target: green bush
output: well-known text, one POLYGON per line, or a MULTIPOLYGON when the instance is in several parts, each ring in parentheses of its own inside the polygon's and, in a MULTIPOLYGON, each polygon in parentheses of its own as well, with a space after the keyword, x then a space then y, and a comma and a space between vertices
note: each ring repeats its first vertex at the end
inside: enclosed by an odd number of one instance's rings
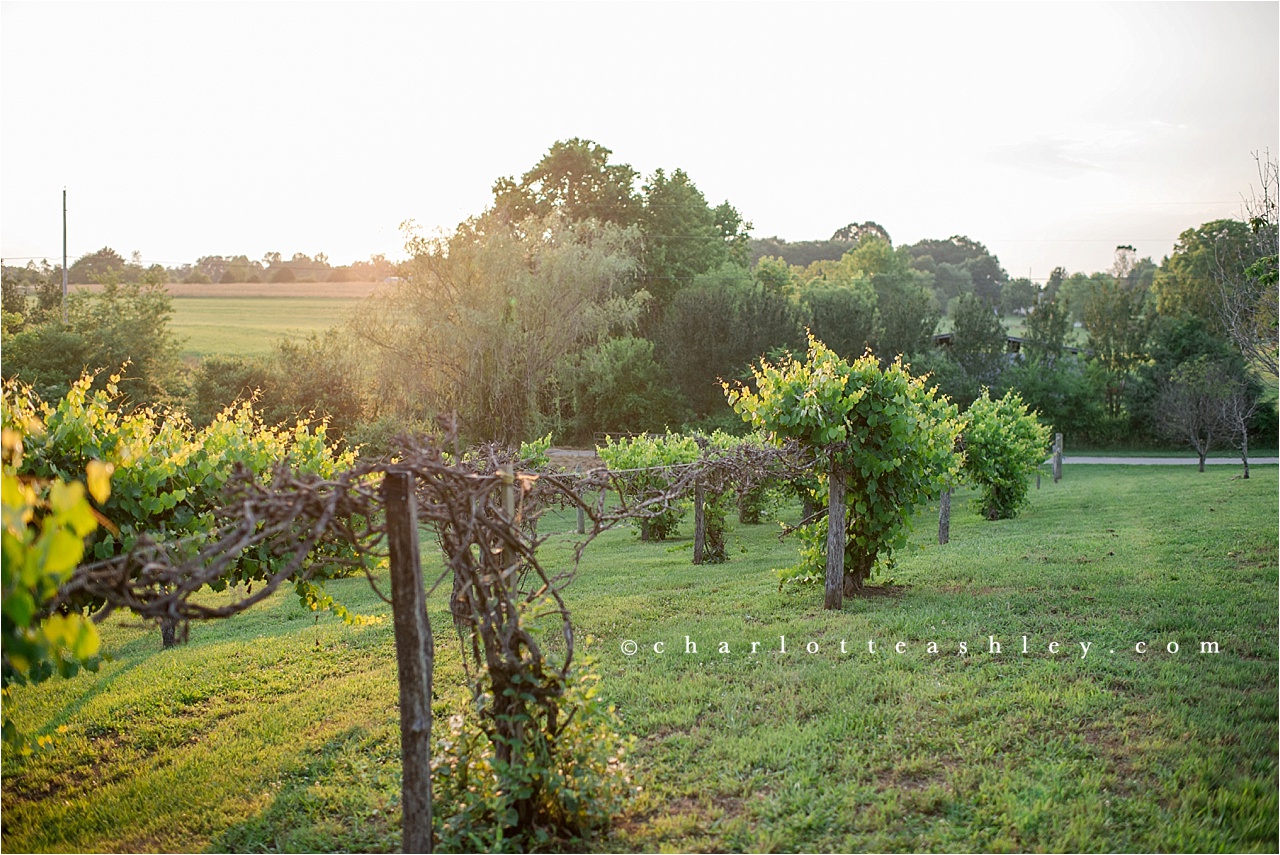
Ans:
POLYGON ((623 433, 660 430, 675 420, 679 410, 677 396, 667 388, 663 371, 655 360, 653 343, 647 339, 625 336, 610 339, 582 351, 562 363, 559 373, 561 387, 564 391, 566 415, 561 415, 566 435, 572 442, 588 441, 595 432, 623 433))
MULTIPOLYGON (((700 455, 694 437, 668 433, 664 435, 614 439, 607 435, 605 446, 597 446, 597 452, 608 468, 617 471, 627 470, 623 479, 626 500, 634 502, 644 501, 646 497, 665 490, 676 477, 676 466, 693 463, 700 455)), ((641 520, 640 536, 642 540, 665 540, 673 536, 687 510, 687 501, 675 503, 651 517, 641 520)))
MULTIPOLYGON (((0 681, 4 688, 3 742, 6 750, 15 749, 24 754, 32 751, 26 735, 19 732, 8 714, 11 710, 10 686, 42 682, 56 674, 70 678, 83 667, 97 671, 99 638, 95 625, 81 614, 65 614, 52 611, 49 606, 61 584, 70 578, 84 553, 86 539, 99 525, 87 495, 103 502, 109 493, 111 468, 100 461, 90 461, 85 474, 85 482, 57 479, 46 482, 18 475, 24 455, 23 435, 35 425, 10 422, 3 431, 3 533, 2 662, 0 681)), ((38 737, 36 747, 49 745, 50 736, 38 737)))
POLYGON ((499 763, 491 740, 476 719, 455 715, 448 720, 448 731, 437 736, 431 765, 438 851, 481 852, 566 851, 566 844, 590 839, 605 828, 636 794, 624 760, 635 739, 622 736, 615 708, 600 701, 591 661, 587 660, 570 675, 558 704, 557 719, 565 724, 554 739, 548 739, 540 723, 529 721, 521 764, 499 763), (538 792, 535 817, 528 827, 517 827, 515 798, 521 792, 538 792))
MULTIPOLYGON (((328 440, 325 424, 303 421, 273 427, 264 425, 248 401, 223 411, 207 426, 197 431, 181 413, 146 406, 123 412, 118 374, 108 378, 104 389, 93 388, 95 375, 86 374, 76 381, 66 396, 52 404, 40 400, 31 390, 11 381, 3 385, 4 428, 23 433, 26 452, 19 473, 32 478, 69 480, 84 472, 93 460, 114 466, 111 496, 97 507, 116 529, 113 533, 99 530, 90 550, 95 559, 107 559, 130 551, 144 535, 165 542, 180 555, 193 555, 218 529, 217 511, 224 503, 223 489, 238 465, 248 470, 262 483, 269 481, 276 466, 283 463, 298 472, 330 478, 353 463, 353 453, 338 453, 328 440)), ((327 563, 322 548, 307 563, 311 581, 296 580, 297 594, 312 608, 329 607, 345 619, 351 617, 322 593, 324 579, 349 574, 353 567, 327 563)), ((265 544, 243 554, 212 588, 267 579, 285 562, 265 544)), ((97 608, 98 602, 82 602, 79 607, 97 608)), ((352 558, 345 546, 339 557, 352 558)))
POLYGON ((1019 395, 1012 390, 994 402, 986 389, 966 412, 964 435, 965 453, 964 471, 969 481, 979 488, 978 510, 989 520, 1011 518, 1027 503, 1030 478, 1049 453, 1050 429, 1041 424, 1034 413, 1029 412, 1019 395))

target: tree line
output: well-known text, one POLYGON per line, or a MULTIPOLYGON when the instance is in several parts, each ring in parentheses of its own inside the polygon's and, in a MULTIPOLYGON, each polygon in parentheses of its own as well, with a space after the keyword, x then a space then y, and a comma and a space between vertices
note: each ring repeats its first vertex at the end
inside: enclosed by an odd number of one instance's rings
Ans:
MULTIPOLYGON (((275 251, 265 253, 261 259, 251 259, 243 254, 231 256, 215 255, 203 256, 194 262, 168 266, 158 263, 146 263, 136 250, 127 260, 110 246, 81 256, 68 267, 68 283, 72 285, 94 284, 109 279, 126 284, 151 280, 169 283, 198 284, 325 282, 380 282, 395 276, 398 265, 381 254, 345 265, 332 265, 327 255, 320 251, 313 256, 298 252, 287 258, 275 251)), ((63 266, 51 264, 46 258, 39 263, 32 259, 24 266, 3 265, 3 277, 15 296, 26 294, 44 298, 45 293, 60 293, 63 266)))
MULTIPOLYGON (((711 203, 682 169, 656 170, 645 178, 594 141, 573 139, 558 142, 525 174, 497 179, 489 207, 441 237, 406 234, 409 261, 379 270, 395 277, 394 287, 364 301, 329 332, 301 342, 280 342, 266 358, 212 357, 193 367, 181 365, 168 321, 172 307, 162 285, 169 273, 98 254, 85 275, 106 285, 97 293, 73 293, 64 325, 60 292, 25 293, 5 268, 3 371, 54 397, 87 367, 114 370, 131 359, 121 386, 135 404, 163 403, 182 408, 199 425, 236 400, 253 395, 266 418, 284 421, 309 412, 328 419, 333 433, 376 452, 404 428, 431 428, 436 417, 455 412, 467 440, 517 441, 552 434, 557 442, 589 444, 597 434, 657 431, 684 426, 743 430, 724 398, 722 382, 750 381, 758 361, 804 354, 809 333, 850 362, 869 352, 885 367, 899 357, 959 405, 1014 390, 1073 446, 1195 444, 1205 437, 1173 417, 1179 399, 1229 388, 1246 403, 1243 418, 1217 420, 1210 443, 1275 441, 1276 288, 1275 164, 1259 161, 1262 190, 1240 220, 1218 220, 1185 230, 1170 255, 1157 263, 1121 245, 1109 270, 1085 274, 1056 268, 1046 283, 1010 277, 986 246, 964 235, 895 246, 886 228, 872 221, 844 225, 825 242, 751 238, 751 226, 729 202, 711 203)), ((211 256, 195 266, 216 282, 245 270, 323 269, 328 259, 272 255, 260 262, 211 256)))

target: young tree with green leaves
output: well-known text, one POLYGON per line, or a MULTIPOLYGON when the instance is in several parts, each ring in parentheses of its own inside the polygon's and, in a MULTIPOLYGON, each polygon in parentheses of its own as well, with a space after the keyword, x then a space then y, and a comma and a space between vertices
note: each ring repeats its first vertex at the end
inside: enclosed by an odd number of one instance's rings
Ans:
MULTIPOLYGON (((825 609, 841 609, 843 596, 856 594, 878 561, 884 562, 906 541, 912 513, 954 479, 961 462, 953 447, 961 428, 957 408, 926 385, 924 378, 912 376, 899 359, 884 369, 870 354, 848 363, 811 335, 806 360, 773 365, 764 361, 753 372, 757 392, 742 383, 724 389, 736 413, 775 442, 796 440, 814 456, 815 465, 826 470, 829 520, 825 566, 825 609)), ((807 561, 817 564, 816 554, 807 561)))
POLYGON ((965 450, 964 472, 969 481, 979 488, 980 496, 977 502, 980 511, 987 520, 1012 518, 1027 503, 1030 478, 1044 461, 1049 449, 1050 429, 1040 423, 1035 413, 1029 411, 1017 392, 1010 390, 1001 399, 993 400, 985 388, 965 413, 963 438, 965 450))

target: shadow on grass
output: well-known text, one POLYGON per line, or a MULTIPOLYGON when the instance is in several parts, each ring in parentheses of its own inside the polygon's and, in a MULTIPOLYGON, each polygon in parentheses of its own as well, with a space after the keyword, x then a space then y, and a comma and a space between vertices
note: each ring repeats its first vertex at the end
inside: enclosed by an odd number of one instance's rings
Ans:
POLYGON ((352 727, 323 744, 310 762, 280 775, 280 779, 268 785, 267 803, 261 811, 228 828, 211 840, 207 852, 320 852, 343 851, 382 852, 401 851, 401 819, 399 813, 400 779, 398 753, 388 751, 388 745, 375 741, 364 727, 352 727))

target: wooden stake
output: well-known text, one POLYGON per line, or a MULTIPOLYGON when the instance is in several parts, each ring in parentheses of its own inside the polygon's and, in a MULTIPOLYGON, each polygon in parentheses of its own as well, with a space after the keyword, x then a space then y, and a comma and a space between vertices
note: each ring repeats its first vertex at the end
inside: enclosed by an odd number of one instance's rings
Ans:
POLYGON ((705 540, 706 536, 705 491, 701 479, 695 483, 695 495, 694 499, 695 513, 695 526, 693 552, 693 564, 701 565, 704 560, 705 540))
POLYGON ((845 524, 845 503, 846 481, 845 472, 837 465, 833 463, 830 471, 829 485, 827 555, 825 586, 824 609, 833 610, 841 610, 843 595, 844 557, 846 537, 845 524))
POLYGON ((399 690, 402 761, 402 844, 405 852, 429 853, 433 852, 430 762, 431 690, 434 659, 433 637, 427 612, 421 567, 412 474, 405 472, 387 472, 384 487, 399 690))
POLYGON ((940 502, 938 540, 939 544, 945 544, 949 543, 949 530, 951 515, 951 490, 947 489, 941 494, 940 502))

